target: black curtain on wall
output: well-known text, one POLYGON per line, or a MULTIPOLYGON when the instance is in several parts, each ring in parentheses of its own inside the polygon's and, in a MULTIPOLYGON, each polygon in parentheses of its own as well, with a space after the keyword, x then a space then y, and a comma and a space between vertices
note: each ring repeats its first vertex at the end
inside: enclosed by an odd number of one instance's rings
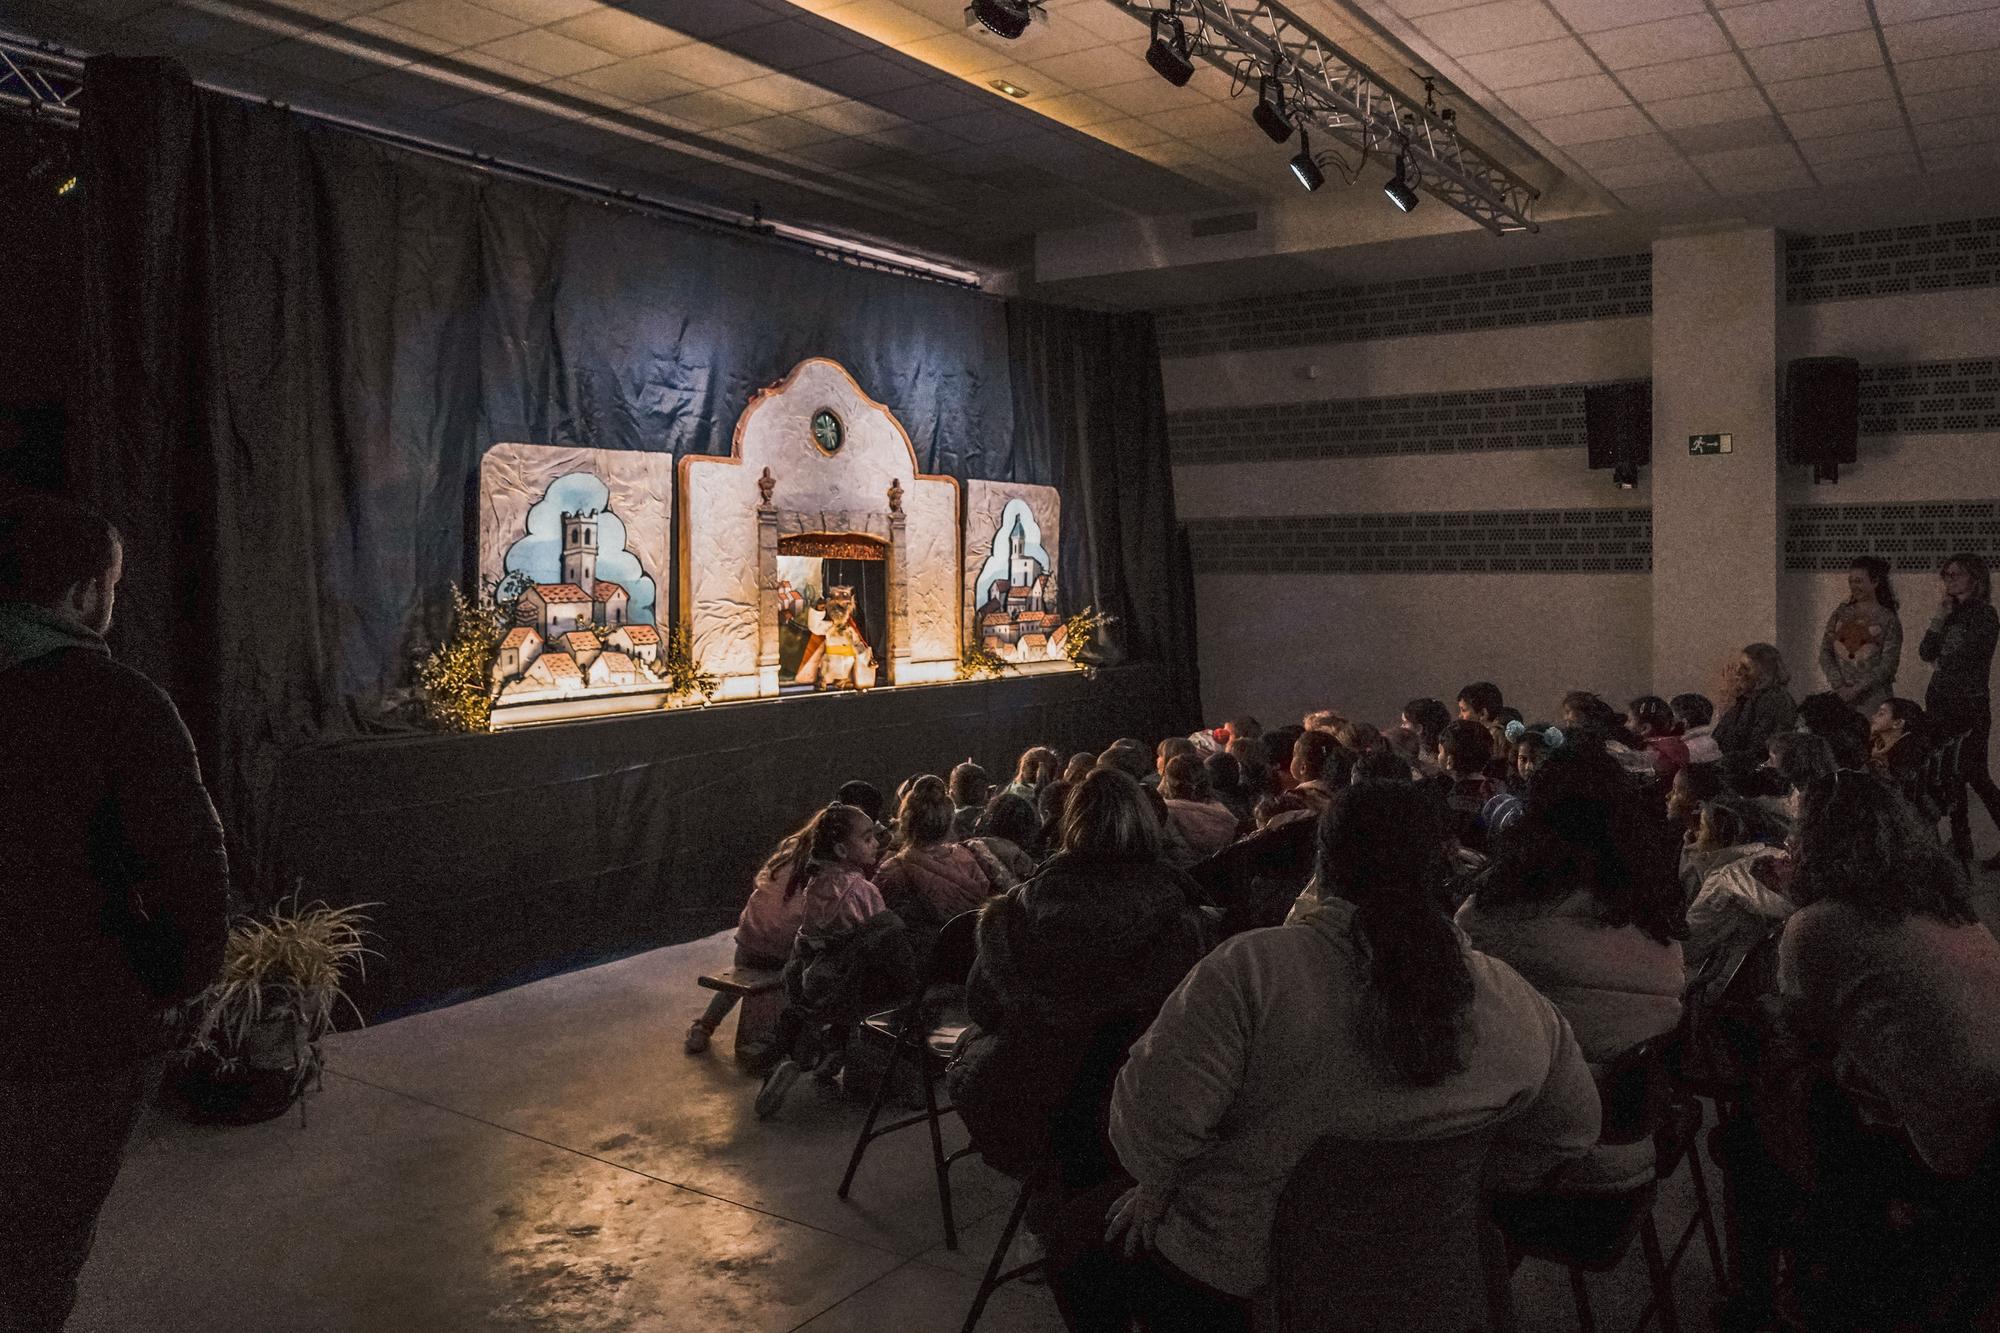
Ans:
POLYGON ((479 456, 490 443, 514 441, 721 454, 750 395, 813 354, 837 359, 908 428, 926 472, 1063 485, 1072 476, 1064 559, 1090 579, 1086 599, 1118 609, 1131 653, 1192 660, 1192 638, 1186 598, 1151 594, 1168 569, 1132 557, 1166 541, 1145 525, 1172 521, 1157 367, 1148 323, 1055 310, 1017 310, 972 292, 839 267, 753 239, 716 234, 424 158, 273 110, 199 91, 172 61, 108 57, 90 62, 81 160, 88 219, 82 430, 71 432, 70 478, 127 532, 127 570, 114 637, 119 654, 170 689, 195 732, 220 806, 257 861, 258 813, 284 754, 304 746, 411 726, 412 663, 446 629, 449 586, 470 582, 479 456), (1010 374, 1009 356, 1031 362, 1025 383, 1010 374))
POLYGON ((1090 605, 1115 617, 1107 635, 1108 660, 1156 662, 1165 672, 1173 728, 1184 731, 1200 724, 1193 577, 1187 542, 1176 518, 1159 355, 1151 315, 1096 312, 1015 301, 1006 307, 1016 429, 1027 457, 1051 459, 1062 488, 1065 520, 1062 531, 1063 598, 1068 612, 1090 605))

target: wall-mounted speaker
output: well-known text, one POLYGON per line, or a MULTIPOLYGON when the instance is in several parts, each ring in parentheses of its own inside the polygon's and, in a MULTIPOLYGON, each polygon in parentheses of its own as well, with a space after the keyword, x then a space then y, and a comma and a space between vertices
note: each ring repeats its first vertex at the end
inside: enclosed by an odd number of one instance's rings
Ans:
POLYGON ((1839 464, 1855 464, 1858 454, 1858 402, 1859 362, 1840 356, 1793 359, 1786 367, 1783 412, 1787 461, 1814 467, 1814 479, 1837 482, 1839 464))
POLYGON ((1652 394, 1650 380, 1589 386, 1585 390, 1585 423, 1588 466, 1593 469, 1611 469, 1617 486, 1628 489, 1636 485, 1639 468, 1650 464, 1652 437, 1652 394))

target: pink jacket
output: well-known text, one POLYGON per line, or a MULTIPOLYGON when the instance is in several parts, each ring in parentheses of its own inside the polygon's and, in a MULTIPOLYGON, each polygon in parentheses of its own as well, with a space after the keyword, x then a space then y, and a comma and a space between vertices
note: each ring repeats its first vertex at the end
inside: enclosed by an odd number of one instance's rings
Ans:
POLYGON ((1218 802, 1169 799, 1166 803, 1171 818, 1197 857, 1204 858, 1231 844, 1235 839, 1237 828, 1236 816, 1218 802))
POLYGON ((991 881, 973 853, 961 844, 942 843, 920 848, 905 848, 884 862, 876 873, 883 896, 890 899, 912 896, 926 901, 941 921, 981 906, 993 891, 991 881))

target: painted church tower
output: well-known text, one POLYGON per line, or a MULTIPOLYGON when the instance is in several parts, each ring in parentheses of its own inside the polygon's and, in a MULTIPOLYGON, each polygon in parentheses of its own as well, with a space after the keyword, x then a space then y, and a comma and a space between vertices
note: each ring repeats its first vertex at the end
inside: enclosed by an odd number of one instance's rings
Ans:
POLYGON ((1039 563, 1025 554, 1025 534, 1023 521, 1018 515, 1010 535, 1009 583, 1013 589, 1027 589, 1033 586, 1040 570, 1039 563))
POLYGON ((594 592, 598 539, 598 518, 595 511, 562 514, 564 533, 561 560, 561 581, 581 588, 587 595, 594 592))

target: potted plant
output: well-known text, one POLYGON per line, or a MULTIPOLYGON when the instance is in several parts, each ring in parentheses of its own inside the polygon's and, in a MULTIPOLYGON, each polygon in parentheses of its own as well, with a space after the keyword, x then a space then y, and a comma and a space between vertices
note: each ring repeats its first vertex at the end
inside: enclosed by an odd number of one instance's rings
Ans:
POLYGON ((344 990, 349 979, 362 974, 366 954, 363 905, 335 909, 318 902, 301 907, 295 894, 267 913, 238 920, 230 928, 221 978, 190 1003, 177 1087, 189 1116, 197 1121, 243 1124, 274 1118, 296 1103, 318 1086, 324 1060, 320 1044, 344 1004, 359 1022, 359 1014, 344 990))

